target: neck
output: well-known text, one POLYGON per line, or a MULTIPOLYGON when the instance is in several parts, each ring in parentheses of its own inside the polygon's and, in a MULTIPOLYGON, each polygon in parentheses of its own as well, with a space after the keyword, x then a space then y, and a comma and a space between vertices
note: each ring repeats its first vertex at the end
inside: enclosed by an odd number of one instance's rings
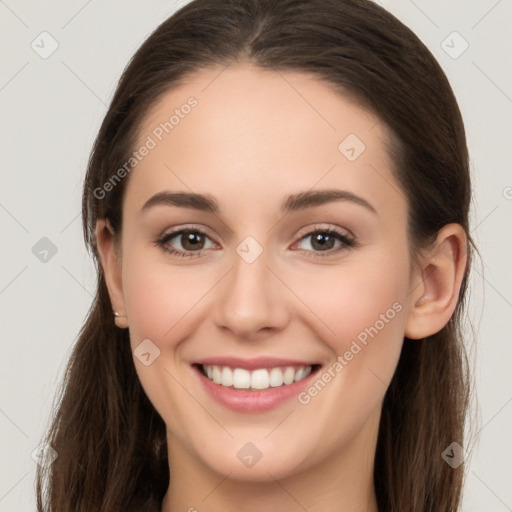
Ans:
POLYGON ((244 512, 259 512, 263 510, 270 512, 305 512, 378 512, 373 480, 373 468, 376 443, 376 436, 358 435, 348 446, 336 453, 330 454, 318 464, 298 473, 294 473, 279 479, 271 477, 272 470, 268 470, 268 478, 264 481, 247 481, 230 479, 228 474, 223 476, 204 465, 202 461, 188 451, 168 432, 168 441, 170 468, 170 484, 162 504, 161 512, 239 512, 242 503, 244 512))

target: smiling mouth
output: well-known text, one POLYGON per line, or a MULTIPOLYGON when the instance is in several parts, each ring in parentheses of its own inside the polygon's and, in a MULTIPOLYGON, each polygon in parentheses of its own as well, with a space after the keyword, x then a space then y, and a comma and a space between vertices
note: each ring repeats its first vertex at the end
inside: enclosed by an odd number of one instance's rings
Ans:
POLYGON ((320 365, 291 366, 268 368, 262 368, 253 370, 249 370, 242 368, 234 368, 227 366, 197 364, 199 365, 195 365, 204 376, 214 383, 227 388, 251 391, 260 391, 288 386, 296 382, 303 380, 318 369, 320 365))

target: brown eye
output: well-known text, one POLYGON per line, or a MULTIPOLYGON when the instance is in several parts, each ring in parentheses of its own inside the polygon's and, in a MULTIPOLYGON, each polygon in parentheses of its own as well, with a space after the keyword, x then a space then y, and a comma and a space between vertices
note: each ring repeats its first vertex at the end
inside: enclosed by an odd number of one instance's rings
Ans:
POLYGON ((180 234, 180 240, 182 247, 186 250, 193 250, 191 251, 203 249, 205 241, 205 237, 202 233, 191 231, 186 231, 180 234))
POLYGON ((328 250, 334 247, 336 241, 335 237, 329 234, 323 233, 320 232, 312 236, 312 242, 311 244, 314 249, 321 250, 328 250))
POLYGON ((326 253, 326 257, 328 255, 334 254, 342 250, 355 246, 356 244, 355 240, 347 235, 334 229, 322 229, 317 229, 308 233, 301 238, 301 242, 310 240, 309 247, 301 247, 311 253, 311 256, 318 257, 324 256, 319 253, 326 253))
POLYGON ((215 245, 205 233, 196 229, 182 229, 164 235, 160 239, 156 241, 157 245, 167 252, 177 256, 189 257, 200 256, 203 250, 214 247, 215 245), (210 242, 210 246, 206 245, 210 242))

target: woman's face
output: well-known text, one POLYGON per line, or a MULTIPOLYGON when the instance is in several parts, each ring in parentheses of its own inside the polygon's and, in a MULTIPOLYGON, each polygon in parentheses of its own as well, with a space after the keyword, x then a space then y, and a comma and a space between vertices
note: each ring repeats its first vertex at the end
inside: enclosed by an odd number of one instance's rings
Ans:
POLYGON ((407 233, 407 207, 384 144, 386 131, 377 118, 309 76, 293 73, 263 71, 245 64, 197 72, 186 84, 167 93, 145 118, 137 146, 137 163, 130 172, 124 198, 120 267, 123 298, 137 373, 149 398, 166 423, 172 460, 187 459, 200 467, 243 480, 267 480, 284 477, 341 458, 352 461, 352 470, 372 464, 383 398, 397 364, 402 345, 412 286, 407 233))

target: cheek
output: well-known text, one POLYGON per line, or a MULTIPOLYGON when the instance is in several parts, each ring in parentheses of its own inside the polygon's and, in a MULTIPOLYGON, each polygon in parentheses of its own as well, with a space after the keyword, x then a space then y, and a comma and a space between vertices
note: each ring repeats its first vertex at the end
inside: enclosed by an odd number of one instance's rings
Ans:
POLYGON ((326 333, 324 340, 331 350, 332 362, 338 361, 337 371, 333 371, 337 384, 331 387, 343 395, 350 388, 361 410, 360 399, 366 399, 374 405, 381 399, 395 371, 403 343, 406 315, 406 302, 408 290, 408 275, 409 262, 405 248, 403 258, 393 257, 386 260, 382 254, 377 258, 369 258, 362 264, 358 263, 331 273, 320 279, 316 278, 305 284, 303 290, 308 290, 308 303, 317 318, 315 322, 317 331, 326 333))
POLYGON ((333 325, 336 332, 337 348, 337 354, 348 349, 351 342, 356 340, 364 346, 367 341, 378 336, 391 342, 396 338, 396 334, 403 332, 404 320, 404 315, 400 314, 404 309, 405 292, 393 280, 389 280, 389 274, 379 281, 373 279, 370 283, 367 278, 359 279, 356 275, 346 280, 340 292, 340 299, 337 303, 339 308, 337 317, 335 311, 331 311, 333 325))
POLYGON ((367 264, 342 268, 337 272, 318 274, 304 282, 301 287, 301 292, 314 315, 323 323, 330 336, 326 336, 337 353, 344 351, 351 340, 358 338, 363 342, 368 329, 374 332, 373 326, 379 331, 398 332, 403 325, 405 315, 400 314, 405 308, 405 301, 407 293, 407 266, 399 264, 383 265, 368 260, 367 264))
POLYGON ((356 435, 371 418, 377 428, 381 405, 396 368, 403 343, 405 320, 405 299, 407 295, 407 261, 384 265, 376 261, 363 267, 360 271, 354 267, 350 272, 340 271, 338 283, 336 276, 309 284, 308 303, 322 321, 315 319, 316 331, 326 332, 325 327, 320 327, 320 323, 329 327, 330 334, 324 335, 323 342, 330 347, 331 362, 323 368, 309 388, 299 395, 298 400, 304 407, 304 413, 318 424, 318 443, 326 450, 317 456, 326 456, 346 439, 356 435))
POLYGON ((183 393, 181 369, 173 363, 180 360, 181 341, 192 336, 196 324, 193 320, 194 311, 205 292, 206 274, 190 267, 166 265, 159 256, 143 248, 139 248, 135 246, 123 260, 123 289, 127 314, 129 318, 131 347, 134 352, 134 361, 137 374, 146 394, 160 415, 172 426, 174 431, 183 432, 183 426, 194 420, 194 415, 198 412, 182 406, 187 395, 183 393), (137 359, 137 353, 145 340, 150 340, 153 345, 149 345, 151 363, 146 366, 137 359))
POLYGON ((123 282, 123 287, 128 315, 130 320, 130 331, 135 342, 140 337, 158 340, 169 340, 176 339, 175 332, 181 330, 186 323, 186 316, 194 307, 205 293, 205 272, 198 271, 196 267, 167 266, 160 261, 153 261, 141 250, 139 254, 133 253, 123 264, 123 275, 127 277, 123 282))

